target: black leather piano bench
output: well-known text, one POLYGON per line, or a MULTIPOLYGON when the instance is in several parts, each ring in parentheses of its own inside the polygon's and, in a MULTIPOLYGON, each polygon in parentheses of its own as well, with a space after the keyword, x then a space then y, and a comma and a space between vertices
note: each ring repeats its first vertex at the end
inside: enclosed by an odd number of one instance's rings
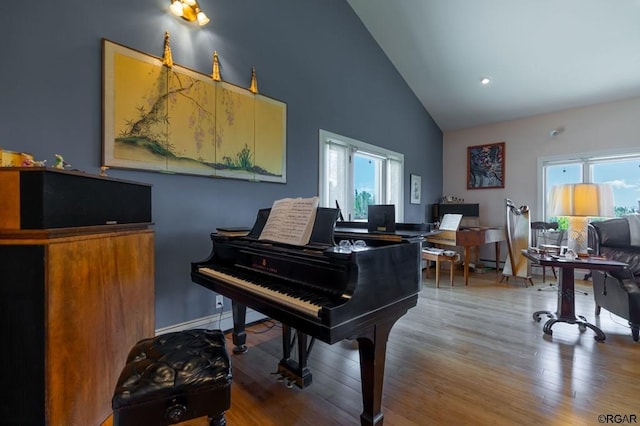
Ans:
POLYGON ((220 330, 193 329, 187 331, 175 332, 141 340, 131 349, 117 383, 112 400, 114 426, 169 425, 196 418, 208 416, 210 426, 222 426, 226 424, 225 413, 230 407, 232 372, 224 335, 220 330))

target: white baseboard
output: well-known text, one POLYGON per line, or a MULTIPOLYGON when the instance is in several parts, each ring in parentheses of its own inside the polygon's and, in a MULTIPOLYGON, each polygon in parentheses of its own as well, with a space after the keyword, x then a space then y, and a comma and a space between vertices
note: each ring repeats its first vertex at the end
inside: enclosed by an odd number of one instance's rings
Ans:
MULTIPOLYGON (((199 328, 212 329, 219 329, 224 331, 231 330, 233 327, 232 311, 231 310, 212 315, 165 327, 160 328, 155 330, 155 336, 167 333, 199 328)), ((251 309, 247 309, 246 320, 247 324, 263 320, 266 316, 258 312, 251 309)))

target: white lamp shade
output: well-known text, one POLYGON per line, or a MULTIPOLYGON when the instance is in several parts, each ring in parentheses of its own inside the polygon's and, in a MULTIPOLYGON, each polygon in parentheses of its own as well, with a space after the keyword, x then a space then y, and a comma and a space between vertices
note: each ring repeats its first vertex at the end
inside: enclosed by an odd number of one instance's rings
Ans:
POLYGON ((200 26, 206 25, 206 24, 210 22, 210 20, 206 15, 204 12, 200 11, 197 14, 197 19, 200 26))
POLYGON ((570 216, 593 217, 610 217, 614 216, 614 209, 613 190, 611 184, 578 183, 580 184, 567 184, 554 186, 551 190, 548 207, 548 216, 570 216))
POLYGON ((183 6, 181 1, 179 0, 174 0, 171 5, 170 8, 171 12, 176 16, 180 17, 183 16, 183 6))
POLYGON ((170 10, 173 14, 186 20, 190 22, 197 21, 200 26, 205 25, 211 21, 202 10, 201 10, 197 0, 170 0, 171 2, 170 10))

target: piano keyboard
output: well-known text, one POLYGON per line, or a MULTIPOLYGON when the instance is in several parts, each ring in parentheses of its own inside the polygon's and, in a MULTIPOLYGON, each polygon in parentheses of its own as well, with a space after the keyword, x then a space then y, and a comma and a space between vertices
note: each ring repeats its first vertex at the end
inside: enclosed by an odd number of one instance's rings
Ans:
POLYGON ((232 274, 215 269, 204 267, 199 267, 199 272, 206 275, 224 282, 244 289, 251 293, 264 297, 268 299, 285 305, 314 318, 319 318, 319 313, 322 307, 321 302, 329 302, 325 297, 314 295, 303 290, 298 292, 307 294, 293 295, 290 288, 281 285, 264 283, 261 285, 243 278, 239 272, 234 269, 232 274))

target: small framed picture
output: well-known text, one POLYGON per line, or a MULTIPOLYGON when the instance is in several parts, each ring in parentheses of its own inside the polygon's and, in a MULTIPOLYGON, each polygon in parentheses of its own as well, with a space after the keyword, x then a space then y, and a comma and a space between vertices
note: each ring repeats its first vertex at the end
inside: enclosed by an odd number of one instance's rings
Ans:
POLYGON ((410 204, 421 204, 421 176, 412 174, 410 176, 410 204))
POLYGON ((566 255, 568 248, 568 246, 561 246, 560 249, 560 256, 564 257, 566 255))

